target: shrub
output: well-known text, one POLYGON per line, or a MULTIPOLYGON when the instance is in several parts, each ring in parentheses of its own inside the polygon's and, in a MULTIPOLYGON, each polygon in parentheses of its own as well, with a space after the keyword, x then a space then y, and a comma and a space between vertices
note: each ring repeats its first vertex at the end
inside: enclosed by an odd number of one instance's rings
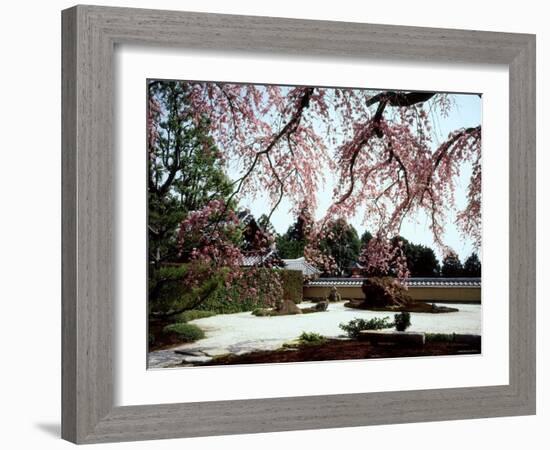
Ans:
POLYGON ((154 305, 156 309, 168 310, 175 305, 177 305, 184 296, 186 292, 185 287, 181 281, 187 272, 186 266, 182 265, 178 266, 173 266, 161 267, 157 269, 149 268, 148 289, 148 298, 150 306, 154 305))
POLYGON ((390 321, 390 317, 385 317, 383 318, 374 318, 367 320, 359 318, 352 319, 348 324, 341 323, 339 326, 342 330, 346 332, 349 337, 354 339, 359 337, 360 331, 365 330, 376 330, 394 327, 394 323, 390 321))
POLYGON ((224 286, 219 289, 209 298, 202 304, 197 307, 200 310, 214 311, 217 314, 231 314, 241 312, 250 311, 265 306, 261 300, 247 298, 239 300, 239 295, 238 288, 232 286, 228 288, 224 286))
POLYGON ((222 283, 225 275, 223 270, 211 276, 206 277, 208 270, 207 265, 192 267, 189 263, 176 266, 167 266, 156 269, 150 267, 148 282, 148 307, 150 312, 158 314, 170 314, 174 312, 187 310, 195 308, 206 299, 213 295, 222 283), (196 286, 190 288, 186 280, 192 270, 198 273, 202 271, 205 276, 205 279, 196 286))
POLYGON ((425 341, 428 342, 454 342, 455 338, 455 334, 453 333, 449 334, 445 333, 426 333, 425 336, 425 341))
POLYGON ((291 300, 297 304, 301 302, 303 298, 303 275, 301 271, 297 270, 288 270, 284 269, 279 271, 280 276, 283 290, 283 298, 291 300))
POLYGON ((257 308, 253 310, 252 313, 255 316, 262 317, 266 317, 270 316, 275 315, 274 311, 270 309, 262 308, 257 308))
POLYGON ((395 314, 394 319, 395 327, 397 331, 405 331, 411 324, 410 317, 410 313, 405 311, 398 314, 395 314))
POLYGON ((237 281, 230 285, 221 284, 215 292, 209 296, 207 300, 197 307, 197 309, 214 311, 219 314, 228 314, 248 311, 252 311, 259 308, 264 308, 272 306, 274 297, 279 299, 282 294, 277 287, 280 285, 280 271, 268 268, 254 268, 245 270, 243 279, 237 281), (243 289, 242 285, 255 286, 255 294, 249 294, 249 290, 243 289))
POLYGON ((196 310, 191 310, 185 311, 175 316, 175 322, 183 323, 198 319, 210 317, 217 314, 216 312, 208 310, 198 310, 194 309, 196 310))
POLYGON ((298 339, 301 345, 302 344, 306 344, 304 345, 313 344, 320 344, 325 342, 326 338, 323 336, 317 333, 312 332, 310 333, 306 332, 302 332, 298 339))
POLYGON ((184 342, 192 342, 204 338, 205 335, 202 329, 197 326, 192 324, 182 323, 176 323, 165 326, 162 331, 167 334, 176 334, 179 339, 184 342))

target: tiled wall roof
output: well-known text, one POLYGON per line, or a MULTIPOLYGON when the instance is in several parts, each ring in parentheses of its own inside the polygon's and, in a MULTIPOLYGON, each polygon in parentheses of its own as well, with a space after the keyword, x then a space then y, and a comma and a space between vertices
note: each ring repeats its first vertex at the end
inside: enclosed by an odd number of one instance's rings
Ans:
MULTIPOLYGON (((479 288, 481 287, 481 278, 410 278, 402 282, 409 287, 456 287, 479 288)), ((304 285, 307 286, 329 286, 352 287, 359 287, 362 285, 364 278, 320 278, 309 282, 304 285)))

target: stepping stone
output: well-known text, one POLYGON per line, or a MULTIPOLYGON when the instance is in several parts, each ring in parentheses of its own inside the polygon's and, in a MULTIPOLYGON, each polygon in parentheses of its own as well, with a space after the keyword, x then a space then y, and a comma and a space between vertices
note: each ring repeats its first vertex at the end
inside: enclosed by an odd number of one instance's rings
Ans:
POLYGON ((208 362, 212 360, 212 357, 206 356, 202 355, 204 356, 187 356, 183 357, 182 361, 185 363, 201 363, 208 362))
POLYGON ((195 357, 201 357, 206 356, 204 352, 202 351, 182 350, 175 350, 175 354, 176 353, 180 355, 195 357))

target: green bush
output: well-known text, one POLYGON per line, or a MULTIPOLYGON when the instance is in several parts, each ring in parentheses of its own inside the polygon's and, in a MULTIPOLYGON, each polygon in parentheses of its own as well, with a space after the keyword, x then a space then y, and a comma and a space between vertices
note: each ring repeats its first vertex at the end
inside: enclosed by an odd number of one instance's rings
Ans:
POLYGON ((176 334, 179 339, 184 342, 192 342, 201 339, 205 337, 204 331, 197 326, 192 324, 182 323, 176 323, 165 326, 162 331, 167 334, 176 334))
POLYGON ((306 332, 302 332, 298 339, 301 345, 302 344, 320 344, 325 342, 326 338, 323 336, 317 333, 311 332, 310 333, 306 332))
POLYGON ((267 317, 275 315, 274 311, 270 309, 264 308, 257 308, 252 311, 252 313, 253 315, 259 317, 267 317))
POLYGON ((397 331, 405 331, 411 324, 410 317, 410 313, 405 311, 398 314, 395 314, 394 319, 395 327, 397 331))
POLYGON ((179 266, 168 266, 155 269, 151 267, 149 270, 148 285, 148 298, 150 307, 154 309, 168 310, 178 304, 183 297, 184 299, 186 292, 185 287, 181 281, 187 272, 187 268, 184 264, 179 266))
MULTIPOLYGON (((298 304, 302 298, 302 275, 300 271, 290 271, 267 268, 244 269, 243 277, 235 280, 233 284, 226 286, 227 272, 222 269, 215 276, 208 278, 198 287, 189 289, 184 280, 189 269, 189 265, 163 267, 159 269, 151 269, 149 276, 149 307, 151 312, 160 313, 166 313, 189 310, 209 311, 218 314, 228 314, 255 310, 253 309, 270 307, 283 298, 288 298, 298 304), (285 290, 283 294, 283 285, 285 290)), ((192 320, 199 317, 189 318, 184 315, 181 319, 175 319, 183 322, 192 320)))
POLYGON ((210 317, 217 314, 216 312, 208 310, 199 310, 196 309, 192 310, 185 311, 175 316, 175 322, 179 322, 183 323, 198 319, 210 317))
POLYGON ((390 317, 386 317, 382 318, 374 318, 367 320, 359 318, 352 319, 347 325, 342 323, 338 326, 344 331, 345 331, 350 338, 355 339, 359 337, 360 331, 365 330, 377 330, 394 327, 394 323, 390 321, 390 317))
POLYGON ((252 311, 259 308, 266 308, 272 306, 270 299, 277 285, 275 279, 279 277, 281 271, 268 268, 257 268, 252 271, 245 272, 244 279, 239 280, 229 287, 222 283, 216 290, 207 300, 196 308, 200 310, 208 310, 213 311, 219 314, 228 314, 248 311, 252 311), (257 289, 256 295, 251 296, 244 296, 241 284, 247 284, 252 283, 257 289))
POLYGON ((241 312, 250 311, 265 306, 263 302, 259 299, 244 299, 240 298, 238 288, 234 287, 227 288, 225 287, 221 287, 202 304, 196 308, 200 310, 206 310, 215 312, 217 314, 231 314, 241 312))
POLYGON ((281 279, 283 290, 283 298, 291 300, 297 304, 301 302, 303 298, 303 275, 301 271, 297 270, 288 270, 284 269, 279 271, 281 279))
MULTIPOLYGON (((223 270, 213 276, 209 277, 196 287, 190 288, 185 282, 185 277, 189 274, 190 264, 183 264, 178 266, 167 266, 156 269, 150 268, 148 283, 148 307, 150 312, 160 314, 167 314, 196 308, 201 303, 206 299, 213 295, 222 283, 225 273, 223 270)), ((205 265, 194 269, 199 273, 208 271, 208 267, 205 265)))
POLYGON ((445 333, 426 333, 425 336, 425 341, 428 342, 454 342, 455 338, 455 334, 453 333, 449 334, 445 333))

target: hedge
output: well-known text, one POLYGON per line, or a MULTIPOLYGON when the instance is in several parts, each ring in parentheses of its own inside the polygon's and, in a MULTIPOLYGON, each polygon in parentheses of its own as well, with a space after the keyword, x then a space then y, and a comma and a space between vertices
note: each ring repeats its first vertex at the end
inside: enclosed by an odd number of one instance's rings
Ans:
POLYGON ((303 299, 303 275, 301 271, 297 270, 290 270, 285 269, 278 271, 281 277, 281 281, 283 286, 283 295, 284 299, 292 300, 296 304, 300 303, 303 299))
POLYGON ((279 271, 269 268, 257 268, 253 271, 246 269, 244 271, 244 279, 228 286, 222 285, 203 303, 196 308, 200 310, 209 310, 219 314, 228 314, 248 311, 252 311, 258 308, 264 308, 272 306, 268 298, 273 293, 274 277, 279 277, 279 271), (238 283, 247 283, 247 280, 254 283, 257 288, 256 294, 251 296, 244 296, 238 283))
MULTIPOLYGON (((210 280, 213 288, 205 301, 198 305, 194 305, 192 292, 181 281, 186 272, 186 265, 176 267, 164 267, 157 271, 151 271, 149 279, 149 309, 155 311, 168 311, 187 307, 219 314, 235 313, 273 306, 274 301, 285 299, 291 300, 296 304, 301 302, 303 298, 303 276, 301 271, 281 269, 263 268, 258 268, 253 271, 244 270, 244 278, 240 283, 252 282, 257 290, 256 294, 244 296, 238 282, 228 286, 221 283, 214 283, 215 280, 210 280), (282 286, 282 294, 277 291, 277 286, 282 286), (276 281, 281 280, 280 285, 276 281)), ((180 322, 190 321, 195 313, 174 318, 180 322)))

